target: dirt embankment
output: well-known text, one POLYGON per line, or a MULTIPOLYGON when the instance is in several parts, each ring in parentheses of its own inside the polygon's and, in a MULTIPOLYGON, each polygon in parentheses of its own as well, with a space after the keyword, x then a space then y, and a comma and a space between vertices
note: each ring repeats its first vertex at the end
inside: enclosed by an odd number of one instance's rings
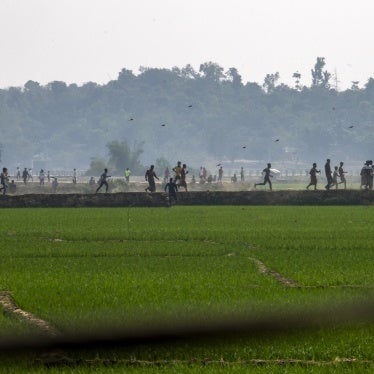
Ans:
MULTIPOLYGON (((178 193, 178 205, 374 205, 374 191, 352 190, 310 191, 294 191, 286 190, 284 191, 232 191, 228 192, 224 191, 204 191, 182 192, 178 193)), ((121 193, 76 194, 78 193, 62 194, 38 194, 10 195, 0 196, 0 208, 46 207, 162 207, 166 206, 166 194, 158 192, 153 194, 149 194, 144 192, 119 192, 121 193)))

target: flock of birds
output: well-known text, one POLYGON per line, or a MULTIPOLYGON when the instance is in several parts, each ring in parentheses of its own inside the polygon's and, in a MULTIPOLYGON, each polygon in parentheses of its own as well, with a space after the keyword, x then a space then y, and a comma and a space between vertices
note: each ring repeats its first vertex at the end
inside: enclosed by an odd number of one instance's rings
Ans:
MULTIPOLYGON (((278 138, 274 139, 273 142, 275 142, 275 143, 280 141, 280 139, 278 138)), ((350 129, 353 129, 354 127, 354 125, 351 125, 346 128, 350 129)), ((161 127, 166 127, 167 124, 162 122, 161 127)), ((186 107, 188 108, 192 108, 193 106, 194 105, 190 104, 186 107)), ((134 121, 134 118, 130 117, 128 121, 134 121)), ((244 145, 243 144, 242 149, 246 149, 247 147, 248 146, 244 145)), ((332 107, 332 110, 334 111, 337 109, 334 107, 332 107)), ((221 166, 221 164, 217 164, 217 166, 221 166)))
MULTIPOLYGON (((134 121, 134 117, 133 119, 132 117, 127 120, 129 121, 134 121)), ((161 126, 161 127, 165 127, 166 125, 166 123, 162 123, 161 126)), ((191 104, 186 107, 188 108, 192 108, 192 104, 191 104)))

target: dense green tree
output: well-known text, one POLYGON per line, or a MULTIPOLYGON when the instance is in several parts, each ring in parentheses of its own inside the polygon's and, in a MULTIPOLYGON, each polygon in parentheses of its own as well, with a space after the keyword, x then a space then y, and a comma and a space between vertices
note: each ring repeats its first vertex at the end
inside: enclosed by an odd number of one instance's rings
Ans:
POLYGON ((324 66, 326 65, 325 58, 323 57, 317 57, 317 59, 313 69, 311 70, 312 78, 312 85, 313 87, 317 87, 330 88, 330 86, 329 81, 331 77, 331 72, 330 74, 327 70, 323 71, 324 66))
POLYGON ((279 72, 274 73, 276 74, 267 74, 264 79, 263 87, 267 93, 272 93, 274 90, 276 86, 276 84, 280 77, 279 74, 279 72))
POLYGON ((242 78, 237 69, 232 67, 227 71, 226 75, 232 83, 233 86, 236 87, 241 87, 242 85, 242 78))
POLYGON ((224 73, 224 69, 216 63, 211 62, 207 62, 200 65, 199 71, 205 79, 212 81, 217 82, 221 81, 225 76, 224 73))
POLYGON ((193 67, 189 64, 186 65, 186 66, 179 71, 178 75, 186 79, 195 79, 199 77, 199 73, 195 71, 193 67))

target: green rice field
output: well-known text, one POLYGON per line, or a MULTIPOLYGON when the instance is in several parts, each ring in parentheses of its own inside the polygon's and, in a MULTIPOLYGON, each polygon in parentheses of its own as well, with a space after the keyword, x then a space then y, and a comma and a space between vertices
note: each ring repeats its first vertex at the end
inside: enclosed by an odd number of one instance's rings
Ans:
MULTIPOLYGON (((2 209, 2 222, 0 226, 0 289, 10 294, 18 307, 49 323, 61 333, 77 334, 81 331, 90 332, 126 327, 148 329, 158 324, 171 325, 191 319, 208 323, 216 318, 259 317, 272 313, 285 313, 297 310, 322 310, 341 305, 357 305, 374 299, 374 211, 372 206, 338 207, 303 207, 241 206, 235 207, 176 206, 169 208, 2 209)), ((79 373, 165 372, 169 373, 192 372, 338 372, 342 370, 357 373, 374 371, 374 323, 370 322, 323 326, 306 331, 294 330, 281 334, 242 335, 235 339, 221 339, 205 344, 193 341, 126 348, 68 350, 62 354, 71 361, 54 362, 52 366, 43 361, 41 351, 2 354, 0 372, 79 373)), ((38 334, 38 328, 19 317, 5 313, 0 315, 0 339, 38 334)))

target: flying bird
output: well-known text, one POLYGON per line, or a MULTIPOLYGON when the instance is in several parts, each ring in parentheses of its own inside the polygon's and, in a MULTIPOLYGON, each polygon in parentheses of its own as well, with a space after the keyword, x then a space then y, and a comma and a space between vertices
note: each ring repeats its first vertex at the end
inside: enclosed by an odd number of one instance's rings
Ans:
POLYGON ((192 105, 188 105, 188 108, 192 108, 192 105))
POLYGON ((130 118, 129 121, 134 121, 134 119, 132 118, 130 118))
POLYGON ((353 125, 352 125, 347 128, 351 129, 355 126, 353 125))
POLYGON ((274 142, 279 142, 280 139, 275 139, 274 142))
POLYGON ((163 127, 167 126, 166 125, 166 123, 160 125, 163 127))
POLYGON ((221 163, 220 163, 216 165, 217 167, 221 166, 221 163))
POLYGON ((245 147, 247 146, 242 146, 243 149, 247 148, 245 147))

